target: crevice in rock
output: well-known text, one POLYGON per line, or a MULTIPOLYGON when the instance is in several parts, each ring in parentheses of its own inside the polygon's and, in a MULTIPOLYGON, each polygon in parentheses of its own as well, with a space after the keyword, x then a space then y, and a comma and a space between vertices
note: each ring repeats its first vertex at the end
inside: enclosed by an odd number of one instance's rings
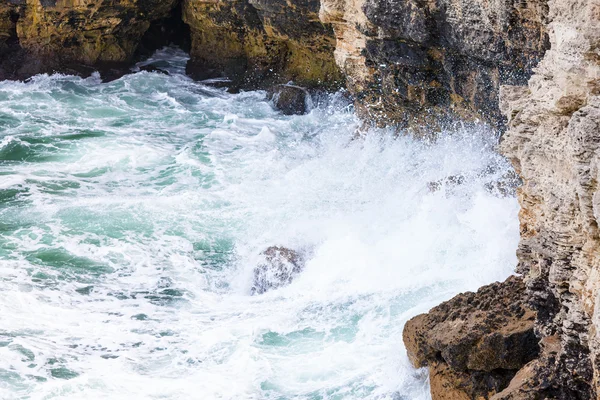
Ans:
POLYGON ((191 47, 191 36, 189 26, 184 23, 182 16, 182 1, 179 1, 167 17, 156 20, 151 22, 150 26, 141 39, 133 59, 138 61, 150 57, 155 51, 164 47, 172 45, 177 46, 189 54, 191 47))
POLYGON ((7 14, 10 26, 7 32, 7 37, 4 41, 0 41, 0 80, 7 79, 13 79, 16 75, 19 68, 21 67, 24 53, 20 43, 16 28, 20 15, 16 10, 10 10, 7 14))

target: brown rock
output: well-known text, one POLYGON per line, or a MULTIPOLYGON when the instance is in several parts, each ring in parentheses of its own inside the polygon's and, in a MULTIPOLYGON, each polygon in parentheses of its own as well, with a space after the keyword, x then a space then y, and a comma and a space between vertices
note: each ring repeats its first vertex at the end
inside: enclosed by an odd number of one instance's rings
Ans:
POLYGON ((436 400, 470 400, 471 398, 461 386, 468 380, 463 374, 453 371, 445 362, 432 362, 429 369, 430 377, 430 388, 431 392, 436 394, 436 400))
POLYGON ((496 283, 483 287, 475 293, 470 292, 461 294, 423 314, 413 318, 405 325, 403 336, 409 358, 415 367, 430 366, 430 373, 435 377, 432 381, 432 395, 434 399, 443 399, 437 391, 440 387, 451 386, 465 393, 466 398, 486 397, 505 388, 517 370, 537 356, 538 350, 537 340, 533 330, 535 314, 527 305, 525 293, 525 286, 520 277, 513 276, 501 283, 496 283))
POLYGON ((330 25, 318 20, 319 2, 312 0, 261 0, 257 1, 239 0, 227 1, 183 0, 183 19, 190 26, 192 43, 188 73, 196 79, 206 79, 224 77, 231 79, 231 89, 243 89, 264 88, 272 85, 293 81, 305 87, 338 88, 343 84, 343 78, 334 60, 335 39, 330 25))
POLYGON ((429 368, 430 378, 430 388, 433 400, 478 400, 489 399, 499 388, 506 387, 514 373, 512 370, 499 370, 492 372, 472 371, 464 372, 456 371, 443 362, 432 362, 429 368))
POLYGON ((302 255, 296 251, 288 248, 277 246, 271 246, 261 253, 262 260, 254 270, 254 274, 253 285, 251 289, 251 294, 262 294, 269 290, 274 289, 290 284, 295 276, 300 273, 304 266, 304 260, 302 255))
MULTIPOLYGON (((523 274, 532 306, 537 310, 536 331, 545 344, 550 337, 555 342, 554 353, 540 358, 534 366, 535 383, 525 378, 511 386, 530 394, 535 392, 538 398, 577 399, 596 399, 600 392, 600 246, 599 220, 600 194, 598 183, 600 176, 600 47, 600 0, 555 0, 550 3, 548 31, 551 45, 526 88, 507 86, 501 90, 501 108, 510 122, 500 149, 512 162, 523 181, 522 187, 517 191, 520 204, 521 239, 517 253, 519 258, 518 271, 523 274)), ((513 389, 507 398, 517 398, 513 389)))
POLYGON ((120 75, 126 72, 145 33, 149 28, 152 22, 169 16, 178 0, 148 0, 144 1, 128 0, 12 0, 7 4, 0 5, 0 52, 11 50, 11 59, 0 60, 0 78, 14 78, 23 79, 37 73, 58 71, 88 75, 96 69, 105 70, 114 75, 118 69, 120 75))

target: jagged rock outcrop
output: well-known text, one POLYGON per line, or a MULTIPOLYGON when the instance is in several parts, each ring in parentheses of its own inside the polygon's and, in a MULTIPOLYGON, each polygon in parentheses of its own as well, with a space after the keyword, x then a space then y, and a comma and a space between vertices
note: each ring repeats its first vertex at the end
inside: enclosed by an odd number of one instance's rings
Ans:
POLYGON ((381 124, 398 124, 402 126, 439 125, 440 117, 480 118, 498 126, 502 124, 502 118, 498 109, 498 89, 502 84, 524 85, 548 46, 546 30, 547 0, 508 1, 472 0, 322 0, 320 19, 333 25, 337 37, 336 60, 346 75, 349 89, 357 97, 357 108, 363 117, 381 124))
POLYGON ((218 0, 214 1, 200 0, 184 0, 183 18, 190 27, 192 43, 188 73, 198 79, 226 77, 231 80, 230 88, 250 88, 265 87, 290 81, 306 87, 339 88, 343 83, 343 78, 333 58, 335 43, 331 26, 320 22, 318 16, 319 0, 218 0))
POLYGON ((127 69, 134 59, 134 55, 152 22, 163 18, 167 18, 179 1, 174 0, 10 0, 0 6, 0 79, 14 78, 21 79, 26 78, 37 73, 59 71, 88 74, 97 69, 127 69))
POLYGON ((502 109, 509 119, 509 129, 500 147, 513 163, 524 182, 518 193, 520 204, 521 239, 518 250, 519 263, 517 271, 524 275, 532 305, 539 312, 535 332, 544 340, 555 338, 555 354, 539 361, 536 368, 545 375, 541 382, 526 380, 524 387, 515 382, 513 388, 524 393, 537 393, 538 398, 577 399, 596 399, 600 392, 600 238, 597 219, 600 214, 600 192, 598 186, 600 169, 600 0, 551 0, 549 30, 551 46, 526 87, 505 87, 502 91, 502 109))
MULTIPOLYGON (((566 399, 593 400, 600 396, 600 233, 598 229, 598 216, 600 212, 600 191, 598 185, 600 178, 600 0, 550 0, 548 29, 551 46, 526 86, 505 86, 501 88, 501 109, 508 119, 508 129, 501 144, 501 150, 511 160, 524 184, 517 191, 521 207, 519 216, 521 239, 517 253, 519 260, 517 272, 522 274, 525 287, 524 298, 536 315, 533 327, 540 349, 540 355, 520 369, 508 385, 495 393, 477 394, 467 382, 474 376, 464 374, 464 366, 447 361, 442 352, 443 363, 427 358, 430 365, 433 399, 444 399, 439 389, 460 386, 455 398, 491 398, 495 400, 566 399)), ((435 323, 427 328, 426 342, 432 347, 432 332, 452 331, 436 318, 436 310, 422 318, 435 323)), ((405 332, 410 355, 419 354, 411 344, 416 334, 410 321, 405 332)), ((455 308, 446 312, 462 314, 472 307, 458 302, 462 295, 450 301, 455 308)), ((469 339, 472 335, 469 328, 448 341, 453 345, 469 339)), ((504 359, 501 354, 497 354, 498 360, 504 359)))
POLYGON ((475 293, 470 292, 461 294, 423 314, 417 316, 407 322, 403 335, 409 358, 415 367, 429 366, 431 389, 433 399, 475 399, 488 398, 506 388, 519 369, 538 355, 538 341, 534 333, 535 312, 528 306, 524 282, 518 277, 514 276, 501 283, 495 283, 481 288, 475 293))
POLYGON ((304 86, 335 89, 343 85, 344 79, 333 58, 335 42, 331 26, 323 23, 318 19, 319 4, 317 0, 206 1, 202 0, 5 0, 0 6, 0 79, 13 78, 22 79, 41 72, 62 71, 87 75, 94 70, 126 70, 134 60, 137 53, 144 49, 145 40, 156 48, 164 45, 165 29, 170 24, 190 36, 191 46, 188 72, 197 79, 222 77, 231 79, 231 89, 266 87, 293 81, 304 86), (152 30, 152 23, 161 24, 160 29, 152 30))
POLYGON ((482 0, 243 0, 9 0, 0 5, 0 78, 26 78, 36 73, 56 71, 87 74, 94 70, 117 70, 107 74, 117 76, 125 70, 144 46, 145 39, 159 47, 165 24, 153 32, 152 26, 174 15, 174 10, 181 10, 178 20, 185 23, 185 33, 191 41, 188 73, 196 79, 228 78, 231 90, 262 88, 291 81, 306 88, 337 89, 346 82, 355 99, 358 111, 366 120, 401 125, 439 125, 439 116, 454 116, 470 119, 482 118, 499 125, 501 118, 496 104, 499 84, 523 84, 547 47, 545 20, 547 12, 546 0, 514 0, 498 2, 482 0))

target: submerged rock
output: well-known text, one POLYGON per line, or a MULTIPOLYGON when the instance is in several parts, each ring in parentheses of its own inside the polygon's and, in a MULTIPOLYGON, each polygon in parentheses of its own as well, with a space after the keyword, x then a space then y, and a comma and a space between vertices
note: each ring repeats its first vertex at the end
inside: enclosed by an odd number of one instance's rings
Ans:
POLYGON ((471 292, 461 294, 434 308, 428 313, 419 315, 408 321, 404 329, 403 336, 409 358, 415 367, 429 366, 432 396, 433 400, 442 399, 466 399, 485 398, 506 388, 518 370, 538 355, 539 349, 534 331, 535 312, 530 309, 526 303, 525 286, 521 278, 513 276, 502 283, 496 283, 483 287, 475 293, 471 292))
POLYGON ((265 293, 266 291, 290 284, 295 276, 300 273, 304 266, 304 260, 302 256, 294 250, 285 247, 271 246, 261 253, 262 260, 254 270, 253 286, 250 291, 252 295, 265 293))
POLYGON ((151 64, 147 65, 144 65, 139 67, 140 71, 143 71, 153 73, 161 73, 159 74, 169 75, 169 72, 163 69, 151 64))
POLYGON ((267 96, 273 103, 276 108, 286 115, 300 115, 305 114, 309 111, 310 107, 309 108, 310 95, 307 90, 299 86, 288 84, 283 85, 276 85, 269 90, 267 96))

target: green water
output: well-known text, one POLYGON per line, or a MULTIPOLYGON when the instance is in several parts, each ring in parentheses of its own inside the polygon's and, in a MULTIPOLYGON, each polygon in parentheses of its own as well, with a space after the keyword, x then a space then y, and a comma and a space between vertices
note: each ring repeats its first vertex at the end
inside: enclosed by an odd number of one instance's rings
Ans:
POLYGON ((171 75, 139 72, 105 84, 96 77, 38 76, 27 82, 0 82, 0 362, 0 399, 276 399, 280 400, 355 399, 428 399, 427 376, 409 366, 400 337, 405 320, 456 293, 509 275, 514 265, 518 234, 516 200, 485 191, 485 184, 507 172, 508 164, 493 152, 494 137, 484 128, 462 129, 432 145, 374 130, 366 139, 354 140, 358 122, 342 93, 315 99, 315 108, 305 116, 283 116, 273 109, 261 91, 233 95, 190 80, 183 73, 186 55, 170 48, 154 56, 168 66, 171 75), (263 250, 272 245, 286 246, 303 253, 308 262, 292 284, 252 297, 253 272, 263 250), (430 192, 427 184, 454 174, 466 177, 463 185, 430 192))

